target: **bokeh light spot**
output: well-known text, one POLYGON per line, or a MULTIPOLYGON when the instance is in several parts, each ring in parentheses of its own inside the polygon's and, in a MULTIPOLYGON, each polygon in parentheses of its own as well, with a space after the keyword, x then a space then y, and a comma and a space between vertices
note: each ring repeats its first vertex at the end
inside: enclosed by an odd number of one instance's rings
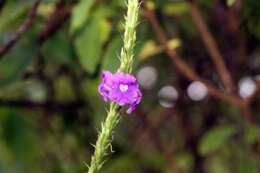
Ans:
POLYGON ((156 69, 154 67, 150 66, 147 66, 142 68, 138 71, 137 76, 137 78, 138 82, 142 88, 146 89, 148 90, 153 88, 156 83, 158 75, 158 73, 156 69))
POLYGON ((188 86, 187 93, 191 100, 197 101, 201 101, 202 100, 206 97, 208 93, 208 89, 207 88, 202 82, 196 81, 194 82, 193 82, 188 86))
POLYGON ((178 91, 172 86, 168 85, 163 87, 159 90, 158 95, 160 105, 166 108, 170 108, 174 106, 175 102, 178 98, 179 96, 178 91))
POLYGON ((256 82, 250 77, 245 77, 240 80, 238 86, 239 84, 239 95, 243 98, 247 98, 251 96, 256 91, 257 85, 256 87, 256 82))

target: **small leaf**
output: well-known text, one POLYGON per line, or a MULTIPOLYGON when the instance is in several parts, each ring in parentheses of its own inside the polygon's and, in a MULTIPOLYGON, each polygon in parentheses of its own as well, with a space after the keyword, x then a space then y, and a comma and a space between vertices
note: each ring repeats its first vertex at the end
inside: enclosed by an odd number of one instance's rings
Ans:
POLYGON ((236 132, 236 129, 233 127, 228 126, 224 127, 217 127, 208 132, 202 139, 199 146, 199 151, 202 155, 206 155, 211 153, 215 151, 221 147, 226 141, 226 140, 236 132))
POLYGON ((178 3, 173 3, 164 5, 163 8, 163 12, 167 15, 180 15, 188 12, 189 10, 187 3, 183 2, 176 2, 178 3))
POLYGON ((45 3, 41 4, 38 8, 37 13, 40 15, 47 17, 51 15, 55 9, 55 4, 53 3, 45 3))
POLYGON ((158 45, 156 45, 155 41, 151 40, 150 40, 146 42, 143 47, 139 55, 140 59, 144 60, 163 51, 162 47, 158 45))
POLYGON ((171 49, 175 49, 179 47, 180 45, 181 47, 181 40, 177 38, 173 39, 172 39, 167 42, 169 43, 167 43, 169 48, 171 49))
POLYGON ((147 8, 151 10, 154 10, 156 7, 155 3, 152 1, 147 1, 146 4, 147 8))
MULTIPOLYGON (((160 53, 164 51, 163 50, 162 46, 156 44, 155 41, 151 40, 150 40, 145 43, 144 44, 142 48, 140 53, 139 54, 140 59, 143 60, 144 60, 150 57, 160 53)), ((181 44, 181 40, 177 38, 169 40, 167 44, 170 49, 174 49, 178 48, 181 44)))
POLYGON ((236 0, 227 0, 227 5, 230 7, 234 4, 236 0))

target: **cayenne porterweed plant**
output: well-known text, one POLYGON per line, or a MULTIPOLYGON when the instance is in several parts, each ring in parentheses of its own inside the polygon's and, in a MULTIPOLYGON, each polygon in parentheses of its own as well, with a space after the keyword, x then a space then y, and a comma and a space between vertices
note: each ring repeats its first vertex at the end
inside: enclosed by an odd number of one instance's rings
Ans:
POLYGON ((129 73, 133 72, 132 71, 132 66, 134 58, 133 51, 135 45, 136 39, 136 28, 138 21, 139 5, 138 0, 128 0, 127 5, 128 8, 124 26, 125 30, 123 40, 123 46, 121 50, 120 56, 120 60, 121 64, 117 72, 114 74, 108 71, 104 71, 102 74, 102 81, 98 89, 99 92, 104 99, 102 100, 111 102, 105 121, 101 123, 101 130, 99 133, 98 138, 95 145, 95 151, 93 156, 92 156, 90 165, 88 167, 88 173, 97 173, 101 168, 104 163, 106 155, 108 154, 108 149, 112 146, 111 142, 111 138, 114 129, 119 122, 120 117, 119 117, 121 106, 127 105, 128 107, 127 113, 129 114, 135 110, 137 105, 140 103, 142 96, 138 85, 135 77, 129 73))

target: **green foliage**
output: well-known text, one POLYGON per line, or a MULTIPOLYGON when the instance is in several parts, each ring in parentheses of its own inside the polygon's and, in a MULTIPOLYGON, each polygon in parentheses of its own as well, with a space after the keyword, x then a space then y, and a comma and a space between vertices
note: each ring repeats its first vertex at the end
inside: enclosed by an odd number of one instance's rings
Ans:
POLYGON ((163 7, 163 12, 167 15, 182 15, 188 12, 189 8, 188 10, 188 6, 186 2, 184 2, 180 1, 182 2, 171 3, 165 4, 163 7))
POLYGON ((254 125, 250 125, 252 126, 247 127, 245 133, 245 137, 247 142, 251 144, 255 143, 256 142, 260 139, 260 127, 254 125))
MULTIPOLYGON (((130 25, 124 25, 124 17, 126 10, 126 0, 42 0, 32 24, 28 29, 0 59, 0 173, 79 173, 86 172, 85 163, 89 163, 94 150, 90 143, 94 144, 97 138, 97 131, 103 129, 99 146, 107 159, 99 159, 101 164, 106 161, 100 173, 143 173, 170 173, 174 172, 191 173, 195 172, 218 173, 256 173, 260 172, 259 159, 260 148, 259 103, 259 96, 255 96, 250 106, 255 122, 251 124, 245 123, 239 107, 208 96, 205 100, 198 102, 193 101, 187 96, 186 91, 190 81, 179 73, 165 52, 148 20, 144 15, 143 6, 139 7, 141 18, 137 26, 137 41, 134 50, 135 34, 130 26, 135 18, 130 18, 130 25), (142 67, 153 66, 158 76, 154 87, 148 90, 142 87, 143 101, 134 115, 128 116, 115 114, 114 110, 106 109, 107 103, 103 102, 97 90, 102 70, 117 71, 120 64, 123 52, 125 66, 132 65, 131 54, 137 55, 133 64, 133 74, 137 74, 142 67), (167 109, 158 104, 158 92, 164 85, 172 85, 177 89, 179 97, 173 108, 167 109), (108 111, 113 123, 104 123, 100 128, 100 122, 104 120, 108 111), (116 131, 112 132, 119 119, 123 119, 116 131), (39 36, 46 36, 45 42, 39 42, 39 36), (124 28, 128 26, 128 33, 124 39, 124 28), (114 152, 110 155, 112 139, 114 152), (180 171, 173 170, 172 165, 176 166, 180 171), (109 127, 109 131, 103 130, 109 127)), ((236 0, 195 0, 196 4, 217 44, 236 83, 241 77, 249 75, 256 80, 260 72, 260 19, 260 0, 245 0, 234 24, 227 15, 234 11, 236 0), (239 33, 234 27, 237 21, 239 26, 239 33), (222 2, 217 6, 217 1, 222 2)), ((178 53, 200 77, 222 90, 221 83, 191 16, 189 6, 185 0, 149 0, 149 8, 154 9, 157 19, 167 35, 169 48, 176 49, 178 53)), ((37 0, 0 0, 0 49, 7 42, 24 22, 32 5, 37 0)), ((143 77, 150 77, 147 73, 143 77)))
POLYGON ((91 73, 95 71, 96 67, 99 62, 103 45, 106 41, 108 39, 109 35, 111 29, 109 24, 106 19, 107 16, 102 9, 97 9, 91 18, 88 22, 77 35, 75 39, 75 46, 77 54, 81 63, 85 69, 87 71, 91 73))
POLYGON ((51 38, 45 42, 41 49, 42 53, 45 55, 45 59, 49 62, 51 62, 55 64, 73 64, 75 59, 75 58, 73 55, 73 50, 71 46, 70 39, 68 35, 67 31, 61 31, 55 35, 51 38))
POLYGON ((106 52, 104 56, 104 60, 102 64, 102 69, 107 70, 114 72, 115 72, 120 64, 119 55, 120 50, 122 45, 122 41, 121 37, 117 36, 111 41, 106 52))
POLYGON ((19 25, 23 20, 26 15, 26 11, 28 10, 29 4, 22 3, 16 2, 19 4, 13 3, 12 3, 8 1, 8 2, 5 7, 1 13, 1 14, 5 16, 5 17, 0 20, 0 32, 7 32, 14 31, 16 27, 20 26, 19 25))
POLYGON ((0 83, 1 85, 5 85, 15 81, 21 78, 28 66, 32 64, 32 61, 36 58, 37 54, 37 49, 35 42, 31 40, 26 39, 22 39, 21 42, 16 45, 11 52, 6 54, 1 61, 0 66, 0 71, 1 77, 0 75, 1 80, 0 83))
POLYGON ((55 84, 56 98, 56 99, 60 101, 65 100, 71 100, 75 99, 75 96, 73 92, 71 83, 70 82, 67 77, 62 76, 58 79, 57 80, 55 84))
POLYGON ((123 46, 121 50, 120 57, 120 62, 121 62, 119 70, 120 70, 126 73, 131 73, 134 59, 134 49, 136 42, 136 28, 138 23, 139 9, 139 3, 137 6, 137 1, 135 0, 131 0, 127 2, 128 9, 127 14, 125 18, 124 29, 123 46))
MULTIPOLYGON (((39 153, 39 148, 37 147, 37 143, 38 139, 33 131, 30 123, 26 121, 23 113, 18 110, 13 110, 5 109, 1 108, 1 113, 6 117, 0 121, 0 133, 2 130, 2 135, 0 135, 0 139, 5 142, 0 144, 2 150, 0 150, 0 172, 1 170, 1 165, 4 166, 4 172, 9 170, 15 171, 19 167, 27 167, 36 164, 38 159, 39 153), (7 166, 12 163, 13 167, 7 166)), ((20 172, 24 172, 23 168, 20 172)), ((36 168, 34 165, 32 168, 36 168)))
POLYGON ((192 171, 192 170, 194 166, 194 161, 193 157, 190 153, 186 152, 181 152, 176 155, 177 160, 176 158, 176 163, 178 166, 180 168, 186 172, 188 172, 192 171))
POLYGON ((228 6, 232 6, 236 1, 237 0, 227 0, 227 4, 228 6))
POLYGON ((71 24, 70 29, 72 33, 73 33, 83 26, 84 23, 87 22, 90 12, 91 8, 94 3, 94 0, 81 0, 74 8, 71 19, 71 24))
POLYGON ((207 155, 217 150, 226 143, 226 142, 236 131, 236 129, 234 127, 230 126, 220 126, 222 127, 217 127, 211 130, 205 134, 201 140, 198 150, 203 155, 207 155))
POLYGON ((242 160, 244 161, 240 163, 239 169, 239 173, 257 173, 258 171, 259 164, 257 167, 257 163, 255 163, 251 161, 247 160, 242 160))
POLYGON ((15 111, 10 111, 7 118, 6 119, 3 128, 3 138, 5 139, 6 143, 10 149, 14 151, 16 155, 22 157, 22 158, 25 162, 27 158, 34 159, 33 155, 35 151, 36 146, 34 142, 35 140, 33 135, 32 130, 29 125, 24 119, 23 115, 22 115, 15 111))

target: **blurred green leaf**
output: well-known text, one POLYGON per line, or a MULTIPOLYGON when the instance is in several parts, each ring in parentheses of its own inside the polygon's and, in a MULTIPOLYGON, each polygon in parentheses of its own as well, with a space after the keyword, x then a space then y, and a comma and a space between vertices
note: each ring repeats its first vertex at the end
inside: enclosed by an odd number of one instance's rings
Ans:
MULTIPOLYGON (((139 56, 141 60, 145 60, 162 52, 163 52, 163 47, 159 45, 157 45, 155 41, 151 40, 149 40, 144 43, 139 55, 139 56)), ((169 40, 167 44, 170 49, 174 49, 178 48, 181 44, 181 40, 177 38, 169 40)))
POLYGON ((246 140, 247 142, 252 144, 253 143, 260 139, 260 127, 259 127, 255 125, 252 125, 246 128, 246 135, 245 133, 246 140))
POLYGON ((102 65, 102 69, 107 70, 114 72, 117 70, 120 64, 119 56, 122 43, 122 41, 121 37, 118 36, 114 38, 113 39, 109 44, 108 48, 104 56, 103 64, 102 65))
MULTIPOLYGON (((5 86, 1 86, 0 94, 0 98, 3 99, 18 99, 26 97, 28 97, 30 92, 31 93, 35 91, 36 90, 30 90, 35 87, 31 87, 36 84, 34 80, 30 81, 32 80, 25 81, 19 80, 20 81, 16 81, 10 84, 5 86)), ((37 94, 39 94, 38 92, 37 94)))
POLYGON ((138 163, 136 158, 132 155, 131 154, 127 154, 116 158, 110 161, 109 162, 109 166, 105 167, 101 173, 121 173, 123 169, 124 170, 127 170, 127 173, 134 173, 138 170, 135 169, 138 167, 138 163))
POLYGON ((256 173, 258 172, 258 168, 256 163, 251 162, 248 160, 243 160, 239 165, 239 173, 256 173))
POLYGON ((189 10, 188 6, 186 2, 180 2, 176 3, 170 3, 163 6, 163 12, 167 15, 181 15, 188 12, 189 10))
POLYGON ((1 12, 1 16, 5 16, 3 17, 1 17, 0 24, 0 32, 9 32, 13 30, 16 30, 23 21, 26 16, 30 4, 26 2, 27 3, 15 2, 10 2, 8 1, 1 12))
POLYGON ((70 82, 69 78, 64 76, 65 77, 61 76, 63 77, 58 78, 55 82, 56 99, 59 101, 64 102, 72 100, 76 97, 75 96, 73 92, 73 87, 70 82))
MULTIPOLYGON (((8 110, 8 108, 0 108, 0 116, 1 114, 0 118, 0 125, 3 123, 4 121, 5 123, 6 117, 8 117, 9 108, 8 110)), ((2 129, 1 128, 1 125, 0 127, 0 134, 2 129)))
POLYGON ((211 130, 204 135, 201 140, 200 143, 198 150, 199 150, 200 154, 205 155, 209 154, 215 151, 221 147, 226 141, 226 140, 236 132, 236 130, 234 127, 228 126, 223 126, 221 127, 217 127, 211 130))
POLYGON ((80 63, 82 64, 86 71, 92 73, 95 71, 96 67, 99 62, 101 54, 103 44, 105 43, 108 38, 111 28, 105 16, 102 8, 98 10, 97 10, 91 19, 85 27, 77 36, 75 40, 75 45, 77 54, 79 57, 80 63))
POLYGON ((94 80, 89 81, 85 81, 84 84, 84 95, 86 95, 89 101, 90 100, 91 100, 90 104, 92 109, 91 116, 91 117, 93 120, 96 127, 99 127, 100 123, 104 118, 104 117, 106 114, 106 110, 104 109, 106 106, 106 104, 102 99, 98 92, 98 86, 100 82, 100 80, 99 78, 94 80))
POLYGON ((213 155, 212 157, 208 157, 206 161, 204 162, 205 168, 204 167, 205 171, 205 172, 214 173, 234 173, 232 172, 234 171, 230 172, 228 165, 229 166, 227 161, 223 156, 217 155, 213 155))
POLYGON ((180 170, 185 170, 185 172, 190 172, 192 171, 194 166, 194 162, 193 155, 191 153, 187 152, 184 151, 184 152, 177 153, 176 157, 175 155, 176 161, 176 165, 180 168, 182 169, 180 170))
POLYGON ((156 170, 161 170, 163 173, 166 169, 167 171, 167 166, 165 162, 165 159, 161 152, 145 152, 144 150, 142 157, 139 159, 142 160, 142 165, 144 165, 146 167, 152 168, 156 170))
POLYGON ((32 127, 30 125, 22 116, 27 116, 15 110, 9 110, 8 115, 8 116, 3 124, 3 139, 4 137, 6 143, 9 148, 19 160, 25 163, 27 162, 30 163, 33 161, 37 161, 35 160, 36 156, 36 142, 35 144, 36 139, 33 133, 32 127))
POLYGON ((237 0, 227 0, 227 4, 229 7, 233 5, 236 1, 237 0))
POLYGON ((143 60, 144 60, 157 54, 162 52, 163 50, 163 48, 161 46, 157 45, 155 41, 153 40, 150 40, 146 41, 139 55, 140 59, 143 60))
POLYGON ((82 26, 87 20, 89 16, 90 10, 93 4, 94 4, 94 0, 80 0, 80 1, 74 8, 72 14, 71 20, 71 24, 70 29, 72 33, 76 31, 80 28, 82 27, 82 26))
POLYGON ((47 17, 51 15, 55 9, 55 1, 59 1, 57 0, 52 0, 52 4, 51 2, 48 2, 40 4, 39 8, 38 6, 37 14, 41 16, 47 17))
POLYGON ((61 31, 57 33, 52 37, 47 40, 44 44, 41 49, 43 54, 44 54, 44 58, 45 58, 50 62, 58 64, 69 64, 73 63, 73 57, 72 50, 70 42, 70 40, 66 31, 61 30, 61 31), (53 46, 54 45, 56 46, 53 46))
POLYGON ((28 39, 23 39, 18 43, 6 54, 4 56, 0 61, 0 85, 8 84, 22 77, 22 76, 29 65, 32 64, 34 58, 36 58, 37 54, 37 44, 33 43, 35 42, 28 39))
POLYGON ((125 2, 121 0, 111 0, 111 4, 118 7, 125 8, 125 2))

